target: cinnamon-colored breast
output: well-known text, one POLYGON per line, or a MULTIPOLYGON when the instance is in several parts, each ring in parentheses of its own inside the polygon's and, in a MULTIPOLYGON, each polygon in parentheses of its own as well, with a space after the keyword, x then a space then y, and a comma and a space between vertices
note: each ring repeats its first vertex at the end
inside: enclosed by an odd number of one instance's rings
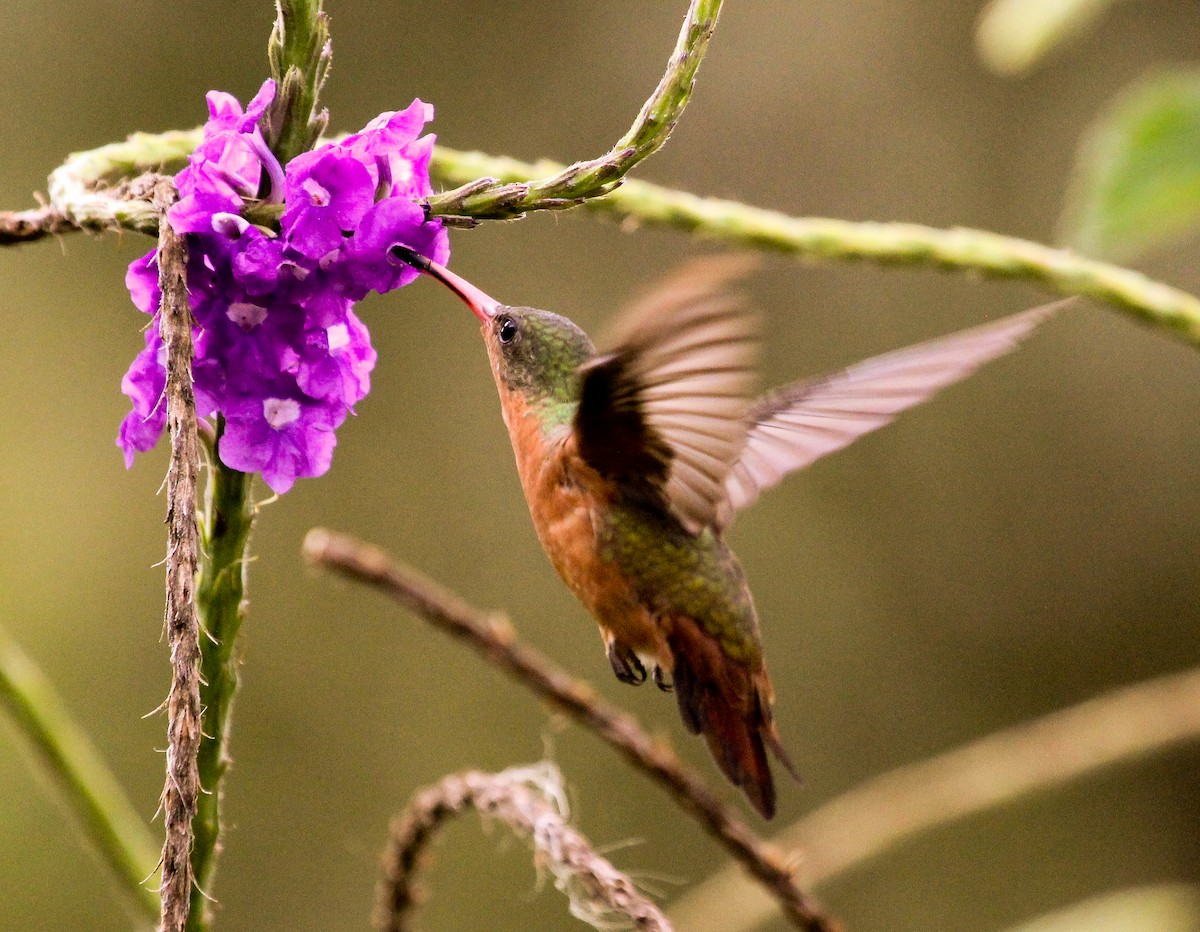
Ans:
POLYGON ((673 665, 663 636, 630 580, 610 553, 603 556, 601 546, 615 493, 611 485, 577 455, 569 420, 560 424, 546 423, 551 413, 531 407, 520 394, 501 390, 502 408, 514 450, 522 485, 539 540, 561 578, 595 618, 607 638, 614 638, 645 657, 654 659, 669 674, 673 665))

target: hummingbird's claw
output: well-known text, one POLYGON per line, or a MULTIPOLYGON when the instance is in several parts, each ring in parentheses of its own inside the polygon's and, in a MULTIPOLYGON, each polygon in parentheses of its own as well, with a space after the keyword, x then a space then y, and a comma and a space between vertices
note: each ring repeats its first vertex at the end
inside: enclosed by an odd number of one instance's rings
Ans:
POLYGON ((643 684, 648 676, 644 666, 635 652, 626 645, 612 640, 607 644, 607 655, 615 675, 621 682, 635 686, 643 684))
POLYGON ((661 667, 655 665, 653 673, 653 679, 655 684, 660 691, 667 692, 674 692, 674 683, 666 678, 661 667))

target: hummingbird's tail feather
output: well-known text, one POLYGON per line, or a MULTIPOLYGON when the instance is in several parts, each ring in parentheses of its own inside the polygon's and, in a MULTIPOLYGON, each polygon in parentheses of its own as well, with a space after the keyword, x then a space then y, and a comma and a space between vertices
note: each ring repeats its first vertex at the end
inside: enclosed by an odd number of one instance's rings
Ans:
POLYGON ((754 671, 722 654, 716 642, 691 619, 687 617, 672 619, 669 641, 674 657, 674 688, 683 722, 692 734, 702 734, 715 761, 731 783, 740 788, 757 811, 767 820, 775 814, 776 791, 766 752, 767 746, 795 778, 796 771, 782 746, 772 718, 770 699, 771 691, 765 670, 754 671))
POLYGON ((763 722, 760 728, 760 736, 775 757, 784 767, 792 779, 798 783, 803 782, 800 774, 783 746, 773 718, 773 691, 765 666, 755 677, 755 684, 758 703, 763 722))
POLYGON ((784 767, 793 780, 800 784, 802 779, 796 767, 783 747, 773 720, 770 720, 760 731, 761 737, 774 756, 784 767))

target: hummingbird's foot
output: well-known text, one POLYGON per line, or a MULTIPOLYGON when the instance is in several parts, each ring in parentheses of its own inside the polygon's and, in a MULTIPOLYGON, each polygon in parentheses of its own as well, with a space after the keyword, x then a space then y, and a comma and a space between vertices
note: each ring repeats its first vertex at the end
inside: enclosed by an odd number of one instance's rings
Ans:
POLYGON ((610 640, 607 645, 607 655, 615 675, 621 682, 632 685, 640 685, 645 682, 647 675, 645 668, 635 652, 626 645, 610 640))
POLYGON ((673 692, 674 688, 674 683, 667 679, 661 668, 656 664, 653 673, 653 680, 658 689, 664 692, 673 692))

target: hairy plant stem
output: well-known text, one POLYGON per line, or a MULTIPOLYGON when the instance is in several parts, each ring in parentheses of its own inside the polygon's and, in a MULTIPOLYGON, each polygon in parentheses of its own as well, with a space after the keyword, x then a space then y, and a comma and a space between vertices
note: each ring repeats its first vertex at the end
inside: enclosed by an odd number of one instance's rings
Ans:
POLYGON ((159 211, 152 201, 153 182, 138 184, 139 176, 149 173, 177 171, 186 165, 187 157, 203 139, 202 128, 182 131, 168 131, 160 134, 134 133, 123 141, 72 154, 48 178, 48 192, 53 215, 60 214, 81 230, 106 231, 125 229, 158 236, 159 211))
MULTIPOLYGON (((584 208, 631 223, 673 227, 716 242, 835 261, 864 261, 887 265, 921 266, 1037 282, 1063 295, 1082 295, 1104 302, 1153 327, 1164 329, 1193 346, 1200 347, 1200 298, 1126 268, 1080 256, 1074 252, 995 233, 963 228, 941 229, 906 223, 856 222, 820 217, 794 217, 732 201, 704 197, 638 180, 627 180, 609 193, 583 201, 584 208)), ((171 132, 157 136, 134 134, 128 141, 73 155, 50 176, 52 211, 0 214, 0 245, 28 241, 73 228, 101 230, 121 228, 156 234, 158 219, 152 204, 139 198, 129 185, 97 190, 109 179, 134 171, 178 169, 200 140, 200 130, 171 132)), ((433 152, 431 175, 443 184, 460 185, 466 179, 485 177, 507 181, 551 175, 565 167, 549 161, 529 163, 507 157, 454 150, 438 145, 433 152)), ((526 212, 544 208, 535 200, 523 204, 526 212)))
POLYGON ((265 139, 282 165, 313 147, 328 125, 328 112, 319 106, 320 93, 327 78, 331 59, 331 49, 327 15, 323 12, 321 0, 276 0, 277 16, 268 46, 268 55, 273 79, 276 83, 276 95, 265 116, 265 139))
POLYGON ((414 913, 420 898, 415 878, 439 829, 454 816, 469 808, 509 826, 514 832, 532 841, 538 866, 553 875, 555 886, 568 897, 571 915, 598 929, 632 928, 649 932, 671 932, 672 926, 658 907, 638 890, 632 880, 599 854, 586 838, 570 826, 563 777, 554 765, 544 762, 536 766, 512 768, 496 774, 471 771, 451 775, 415 795, 405 810, 392 821, 383 861, 383 872, 376 894, 375 926, 378 932, 409 932, 416 927, 414 913))
POLYGON ((627 761, 653 779, 767 890, 793 925, 809 932, 834 932, 841 927, 795 885, 792 869, 781 852, 766 845, 738 818, 678 756, 666 742, 650 737, 633 717, 600 697, 588 683, 573 678, 536 650, 520 643, 505 618, 477 610, 413 569, 395 561, 379 548, 322 528, 315 528, 306 535, 302 551, 309 561, 375 587, 437 627, 472 646, 479 654, 518 682, 571 716, 574 720, 614 747, 627 761))
MULTIPOLYGON (((1112 305, 1153 326, 1164 328, 1190 344, 1200 347, 1200 298, 1153 280, 1138 272, 1081 256, 1074 252, 987 231, 964 228, 941 229, 901 222, 857 222, 821 217, 795 217, 733 201, 706 197, 629 179, 617 189, 582 205, 587 209, 639 224, 674 227, 717 242, 827 260, 860 260, 886 265, 930 266, 950 271, 978 272, 995 277, 1036 281, 1062 294, 1087 296, 1112 305)), ((450 185, 485 172, 503 179, 527 177, 555 170, 556 164, 542 161, 532 165, 508 158, 450 150, 439 146, 434 151, 430 174, 450 185)))
MULTIPOLYGON (((158 314, 160 334, 166 354, 165 400, 171 455, 166 479, 168 540, 166 567, 166 600, 164 625, 170 647, 172 682, 167 701, 168 724, 167 773, 161 801, 165 832, 160 889, 162 932, 184 932, 188 917, 193 880, 191 864, 192 823, 201 793, 197 762, 202 733, 201 717, 200 630, 195 600, 196 571, 198 562, 197 479, 201 465, 192 371, 194 348, 186 275, 188 258, 187 239, 161 220, 157 254, 161 300, 158 314)), ((162 217, 177 200, 177 191, 171 179, 162 178, 153 197, 162 217)))
POLYGON ((246 555, 255 511, 249 494, 253 476, 228 468, 213 456, 200 526, 201 558, 196 594, 201 625, 203 732, 197 759, 202 790, 193 824, 194 838, 192 865, 195 880, 187 929, 196 932, 207 929, 211 921, 211 889, 220 848, 222 781, 231 763, 228 748, 230 716, 238 681, 236 639, 245 613, 246 555))
POLYGON ((86 833, 133 903, 140 917, 151 923, 159 919, 159 895, 145 884, 158 862, 159 849, 144 820, 132 806, 119 783, 88 736, 73 719, 61 697, 34 662, 0 628, 0 702, 59 787, 67 804, 80 820, 86 833))

